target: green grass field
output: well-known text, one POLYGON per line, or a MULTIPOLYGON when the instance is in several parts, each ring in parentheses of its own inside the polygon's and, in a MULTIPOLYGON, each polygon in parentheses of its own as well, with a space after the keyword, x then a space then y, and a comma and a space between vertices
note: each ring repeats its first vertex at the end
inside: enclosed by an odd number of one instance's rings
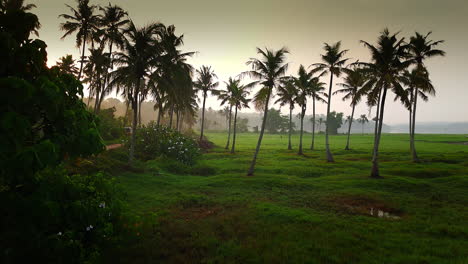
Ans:
POLYGON ((254 177, 247 177, 246 173, 259 134, 238 134, 236 155, 224 150, 226 134, 212 133, 206 136, 218 146, 204 155, 196 167, 181 174, 173 173, 180 171, 180 166, 164 160, 149 161, 143 165, 145 173, 127 172, 118 175, 119 186, 126 192, 132 218, 125 241, 116 249, 111 250, 106 256, 117 263, 374 263, 468 263, 468 145, 447 143, 468 141, 465 135, 417 135, 417 150, 423 162, 417 165, 410 161, 408 135, 383 135, 381 147, 381 173, 385 178, 380 180, 370 179, 372 135, 352 135, 350 152, 344 150, 346 136, 331 136, 331 145, 336 161, 332 164, 325 162, 324 135, 318 135, 314 152, 309 150, 311 138, 309 133, 304 138, 306 150, 304 157, 296 155, 298 135, 293 138, 295 150, 287 151, 287 135, 265 135, 254 177), (376 215, 379 209, 384 217, 370 215, 371 209, 376 215))

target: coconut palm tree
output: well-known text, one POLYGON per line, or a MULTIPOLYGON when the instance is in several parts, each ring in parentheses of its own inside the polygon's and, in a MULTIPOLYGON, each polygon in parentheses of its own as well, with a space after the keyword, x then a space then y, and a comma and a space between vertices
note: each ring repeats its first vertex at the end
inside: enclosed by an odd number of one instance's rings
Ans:
POLYGON ((61 72, 68 74, 70 74, 76 77, 78 74, 78 69, 75 65, 75 61, 72 56, 72 55, 67 54, 59 59, 60 60, 56 62, 56 65, 61 72))
POLYGON ((364 113, 363 116, 362 114, 358 120, 357 118, 358 124, 359 122, 362 126, 362 134, 364 134, 364 127, 365 123, 368 123, 369 121, 366 115, 364 113))
POLYGON ((23 3, 26 1, 22 0, 0 0, 0 12, 4 12, 21 11, 25 12, 37 7, 35 4, 27 4, 23 3))
POLYGON ((257 109, 263 108, 263 119, 260 133, 254 156, 247 174, 249 176, 253 176, 257 158, 261 145, 262 140, 264 133, 268 112, 269 101, 272 95, 272 91, 279 86, 280 79, 286 72, 289 64, 285 63, 286 55, 290 52, 284 47, 276 51, 268 49, 263 50, 257 47, 257 52, 261 57, 260 59, 256 58, 252 58, 245 64, 251 66, 251 70, 240 74, 243 76, 248 76, 256 80, 256 84, 260 84, 261 88, 254 97, 254 102, 257 109))
POLYGON ((331 103, 333 82, 333 76, 340 77, 341 74, 346 62, 348 61, 348 58, 344 58, 344 57, 348 50, 341 50, 341 42, 337 42, 336 44, 330 45, 326 43, 324 47, 325 53, 324 55, 321 55, 323 63, 312 64, 313 67, 315 67, 314 71, 322 71, 321 76, 330 73, 330 79, 328 95, 327 112, 327 117, 325 136, 326 144, 327 162, 334 162, 333 156, 330 150, 329 141, 329 119, 331 103))
MULTIPOLYGON (((313 78, 311 81, 310 94, 312 101, 313 105, 312 106, 313 110, 312 123, 312 137, 311 148, 309 149, 313 150, 314 149, 315 141, 315 134, 316 114, 316 102, 319 101, 317 102, 328 103, 322 98, 326 96, 327 95, 323 92, 326 88, 324 83, 320 82, 319 78, 313 78)), ((323 119, 321 117, 322 121, 320 124, 323 123, 323 119)))
POLYGON ((247 96, 250 94, 249 89, 256 84, 252 83, 248 85, 240 85, 240 80, 238 79, 230 83, 230 85, 228 89, 231 90, 232 98, 231 102, 235 109, 234 119, 233 138, 232 146, 231 151, 232 154, 235 153, 236 136, 237 126, 237 116, 238 110, 239 110, 245 107, 249 109, 249 103, 252 99, 247 99, 247 96))
POLYGON ((296 96, 297 96, 297 89, 292 78, 290 77, 286 77, 281 80, 281 84, 278 86, 277 91, 277 95, 280 99, 276 100, 275 104, 279 103, 281 107, 287 104, 289 105, 289 120, 288 143, 288 150, 292 150, 291 138, 292 132, 292 112, 294 108, 296 96))
POLYGON ((158 62, 160 51, 157 40, 164 28, 163 24, 154 23, 138 29, 131 21, 123 31, 125 37, 122 51, 116 52, 114 62, 118 67, 111 75, 112 82, 116 85, 124 87, 124 92, 129 100, 133 111, 132 134, 130 142, 130 152, 129 159, 132 163, 134 156, 134 152, 136 131, 138 116, 138 107, 142 85, 145 83, 145 79, 151 74, 151 70, 158 62))
MULTIPOLYGON (((174 111, 178 114, 190 114, 192 109, 193 89, 192 75, 193 73, 193 67, 187 61, 188 57, 193 56, 194 52, 183 52, 179 49, 183 44, 183 35, 179 36, 175 36, 175 27, 172 25, 161 29, 160 40, 159 44, 161 53, 157 61, 157 67, 151 74, 149 78, 149 84, 151 92, 156 99, 156 103, 155 107, 159 107, 158 116, 158 121, 163 116, 164 110, 168 110, 170 115, 170 121, 169 126, 172 127, 172 123, 174 111)), ((178 121, 176 127, 180 124, 178 121)))
POLYGON ((108 72, 112 70, 113 61, 112 63, 113 47, 115 46, 122 48, 124 35, 123 37, 122 31, 130 21, 127 18, 127 13, 120 7, 116 5, 112 5, 109 2, 108 6, 102 7, 98 7, 103 13, 98 15, 98 24, 101 30, 101 46, 108 44, 108 64, 107 68, 105 75, 105 87, 102 92, 103 95, 110 93, 111 91, 108 86, 109 76, 108 72))
POLYGON ((416 117, 417 99, 419 95, 424 99, 425 98, 421 94, 428 93, 434 96, 435 91, 429 79, 429 74, 424 62, 430 58, 440 56, 445 56, 445 51, 435 48, 444 42, 443 40, 435 41, 428 39, 433 32, 429 32, 425 36, 417 32, 410 38, 409 49, 412 57, 416 66, 416 72, 419 76, 413 86, 413 93, 410 97, 414 100, 411 101, 412 105, 412 115, 411 119, 412 125, 410 125, 411 130, 410 135, 410 149, 412 153, 413 162, 420 162, 415 148, 415 123, 416 117))
POLYGON ((294 101, 301 107, 300 118, 300 135, 298 155, 303 155, 302 141, 303 137, 303 123, 306 111, 307 105, 307 99, 312 93, 312 88, 314 83, 318 83, 318 77, 313 78, 313 71, 307 72, 303 65, 300 65, 298 72, 298 77, 293 78, 294 84, 297 88, 297 95, 294 101))
POLYGON ((228 116, 228 137, 225 149, 229 149, 230 143, 231 134, 232 114, 232 108, 234 103, 233 100, 232 88, 235 84, 236 80, 229 78, 228 82, 225 82, 226 86, 226 90, 222 90, 218 91, 218 99, 221 100, 221 105, 225 105, 226 103, 230 106, 226 106, 224 111, 226 111, 226 107, 227 108, 228 116))
POLYGON ((41 25, 38 18, 33 14, 27 12, 37 7, 35 4, 25 4, 25 0, 0 0, 0 14, 4 14, 8 16, 3 18, 10 22, 10 26, 14 27, 18 25, 14 21, 18 20, 27 21, 28 26, 28 30, 18 28, 22 34, 26 34, 28 36, 21 36, 24 40, 29 38, 30 33, 34 33, 37 36, 39 36, 38 30, 40 29, 41 25))
POLYGON ((352 108, 352 112, 349 118, 348 127, 347 143, 345 149, 345 150, 349 150, 350 135, 352 123, 353 122, 355 107, 360 102, 362 94, 358 91, 365 83, 366 78, 363 71, 358 68, 353 69, 343 69, 346 75, 342 83, 337 84, 343 88, 338 90, 333 93, 334 95, 340 93, 344 94, 343 101, 350 100, 350 105, 352 108))
POLYGON ((103 100, 105 94, 104 89, 106 72, 109 64, 109 59, 107 54, 103 52, 103 48, 96 49, 90 49, 89 61, 84 68, 84 72, 87 77, 83 81, 89 83, 89 88, 90 92, 89 96, 95 95, 95 100, 94 113, 98 114, 100 110, 100 106, 103 100))
POLYGON ((379 148, 380 141, 383 123, 386 96, 389 89, 393 91, 398 96, 404 94, 404 90, 401 84, 401 75, 404 71, 413 62, 409 59, 408 46, 404 41, 404 38, 398 38, 398 33, 392 35, 386 28, 379 37, 375 46, 365 41, 360 41, 370 50, 371 56, 371 63, 358 63, 364 66, 364 70, 368 75, 368 80, 361 90, 368 95, 368 101, 374 104, 378 102, 377 119, 377 129, 374 142, 371 176, 373 178, 380 178, 378 158, 379 148))
POLYGON ((76 32, 76 42, 77 46, 82 48, 82 51, 80 63, 80 68, 78 76, 78 79, 81 79, 85 58, 86 42, 92 42, 96 40, 96 32, 98 29, 98 16, 94 14, 96 7, 95 5, 89 5, 89 0, 76 0, 78 7, 76 9, 71 6, 67 4, 66 5, 70 10, 73 15, 64 14, 58 15, 68 21, 60 24, 60 29, 65 32, 61 39, 63 39, 72 34, 76 32))
POLYGON ((202 110, 201 127, 200 139, 198 140, 202 141, 203 137, 204 129, 205 105, 207 96, 209 91, 210 92, 216 94, 216 89, 214 89, 218 86, 218 82, 215 82, 214 79, 218 77, 216 75, 214 72, 211 68, 211 66, 202 66, 201 68, 196 71, 198 75, 198 77, 194 84, 197 89, 202 92, 203 100, 202 110))

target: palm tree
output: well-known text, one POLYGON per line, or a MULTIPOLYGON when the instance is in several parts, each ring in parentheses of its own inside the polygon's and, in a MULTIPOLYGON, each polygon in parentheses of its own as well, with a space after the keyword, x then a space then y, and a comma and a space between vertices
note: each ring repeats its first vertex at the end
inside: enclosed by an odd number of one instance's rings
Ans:
POLYGON ((343 88, 336 91, 332 94, 344 93, 343 101, 350 99, 351 101, 350 105, 352 108, 352 112, 349 118, 348 127, 347 143, 345 149, 345 150, 349 150, 349 145, 351 128, 354 116, 355 106, 360 102, 362 94, 358 91, 364 84, 366 79, 364 74, 361 70, 357 68, 358 69, 343 69, 346 75, 344 78, 344 82, 337 84, 343 88))
POLYGON ((257 80, 256 83, 261 85, 262 87, 255 95, 254 100, 257 108, 264 106, 263 107, 263 116, 262 125, 254 156, 247 174, 249 176, 253 176, 257 158, 263 137, 267 118, 269 102, 270 98, 271 98, 273 89, 279 86, 279 80, 286 72, 289 64, 285 63, 286 55, 289 52, 285 47, 275 51, 267 49, 263 50, 257 47, 257 54, 260 54, 261 58, 259 59, 255 58, 251 58, 246 64, 251 66, 251 70, 243 73, 242 74, 257 80))
POLYGON ((300 65, 298 72, 298 77, 293 78, 295 86, 297 87, 297 95, 295 99, 296 103, 301 107, 300 118, 300 135, 299 148, 298 155, 303 155, 302 141, 303 137, 303 123, 306 111, 307 103, 307 97, 312 94, 312 88, 314 83, 318 83, 318 78, 313 76, 314 71, 308 72, 306 71, 303 65, 300 65))
POLYGON ((161 54, 157 62, 157 68, 153 71, 149 77, 149 87, 151 92, 156 99, 156 106, 158 109, 158 125, 160 124, 160 120, 165 110, 169 110, 170 114, 170 122, 169 126, 172 127, 172 119, 175 108, 177 109, 176 114, 190 114, 193 109, 192 100, 194 95, 192 77, 193 71, 193 67, 187 63, 187 58, 193 55, 195 52, 183 52, 178 48, 183 45, 183 35, 179 36, 175 36, 175 28, 172 24, 171 26, 161 28, 160 43, 160 48, 161 54))
POLYGON ((323 63, 318 63, 311 65, 315 67, 314 71, 324 71, 319 75, 322 76, 328 73, 330 74, 330 79, 328 95, 327 111, 327 115, 326 130, 325 132, 327 160, 329 162, 334 162, 332 154, 330 150, 329 141, 329 119, 331 103, 333 80, 334 76, 338 77, 340 76, 344 66, 348 59, 344 57, 348 50, 341 50, 341 42, 338 42, 332 45, 325 43, 324 49, 326 53, 325 55, 321 55, 323 63))
MULTIPOLYGON (((314 148, 315 142, 315 134, 316 114, 316 101, 320 102, 327 103, 321 96, 325 96, 324 89, 325 91, 324 83, 320 82, 319 78, 313 78, 311 81, 310 94, 313 104, 313 115, 311 121, 312 119, 312 135, 311 150, 315 149, 314 148)), ((321 117, 322 122, 319 124, 323 123, 323 119, 321 117)))
POLYGON ((126 38, 124 39, 123 50, 115 54, 114 63, 119 67, 111 73, 112 82, 116 85, 124 87, 124 92, 129 100, 133 111, 132 134, 130 144, 130 152, 129 159, 132 163, 134 156, 134 152, 136 131, 138 115, 138 105, 142 86, 145 82, 145 78, 149 77, 151 68, 157 65, 160 49, 157 43, 157 39, 163 30, 164 26, 158 23, 154 23, 144 27, 138 28, 131 21, 123 32, 126 38))
POLYGON ((376 46, 372 45, 365 41, 361 41, 371 52, 371 63, 359 63, 365 67, 364 70, 368 75, 368 80, 362 89, 363 93, 368 93, 368 102, 374 104, 378 103, 377 112, 377 129, 374 142, 371 177, 374 178, 381 178, 379 171, 378 155, 384 115, 386 95, 389 88, 398 96, 403 94, 404 90, 401 85, 401 73, 413 62, 407 59, 409 56, 408 49, 408 45, 404 42, 404 38, 398 39, 397 34, 391 34, 386 28, 379 37, 376 46))
POLYGON ((124 37, 121 31, 130 21, 126 18, 128 14, 120 7, 116 5, 111 5, 110 3, 105 7, 98 7, 103 13, 98 16, 98 24, 101 29, 102 37, 101 42, 101 46, 108 44, 108 63, 107 68, 105 74, 105 87, 102 92, 102 98, 104 98, 104 95, 110 92, 108 85, 109 80, 109 76, 108 72, 112 70, 113 61, 112 63, 113 47, 115 43, 118 47, 122 47, 124 37))
POLYGON ((362 126, 362 134, 364 134, 364 124, 369 122, 369 121, 366 115, 364 113, 363 116, 362 114, 358 120, 357 118, 358 124, 359 122, 362 126))
POLYGON ((72 55, 67 54, 59 59, 60 60, 56 62, 56 65, 61 72, 63 73, 70 74, 76 77, 78 73, 78 69, 75 65, 75 61, 72 56, 72 55))
POLYGON ((222 90, 218 91, 218 99, 221 100, 221 106, 227 103, 230 105, 225 107, 224 111, 226 111, 226 107, 227 108, 228 116, 228 137, 225 149, 229 149, 231 133, 232 115, 232 108, 234 103, 233 100, 232 87, 235 85, 236 81, 231 78, 229 78, 228 82, 225 82, 226 86, 226 90, 222 90))
MULTIPOLYGON (((27 12, 34 8, 36 8, 36 4, 25 4, 23 0, 0 0, 0 14, 9 14, 9 16, 4 18, 8 20, 19 19, 28 19, 28 24, 32 27, 25 32, 28 35, 23 39, 27 39, 32 32, 37 36, 39 36, 38 30, 40 29, 41 25, 38 19, 34 14, 34 19, 31 15, 33 15, 27 12), (29 18, 23 18, 18 16, 18 12, 25 14, 29 18)), ((11 23, 11 26, 15 26, 17 24, 11 23)))
POLYGON ((279 98, 274 104, 279 103, 281 107, 287 104, 289 105, 289 121, 288 144, 288 150, 292 149, 291 139, 292 131, 292 112, 294 108, 296 96, 297 96, 297 89, 291 77, 286 77, 288 78, 283 78, 281 81, 281 85, 278 86, 277 91, 277 95, 279 98))
POLYGON ((81 79, 85 57, 86 42, 94 42, 96 39, 96 32, 98 29, 98 16, 93 13, 97 7, 94 5, 89 5, 89 0, 76 0, 79 8, 76 9, 67 4, 66 5, 71 11, 73 15, 64 14, 58 15, 68 21, 60 24, 60 29, 66 33, 62 37, 62 39, 76 32, 76 42, 77 46, 82 48, 82 53, 80 63, 80 68, 78 76, 78 79, 81 79))
POLYGON ((231 83, 229 89, 231 90, 232 98, 231 102, 235 109, 234 121, 233 138, 232 146, 231 151, 232 154, 235 153, 236 134, 237 126, 237 112, 244 107, 250 108, 249 107, 248 105, 251 100, 252 99, 247 99, 247 97, 250 93, 248 90, 256 83, 252 83, 248 85, 240 85, 240 81, 239 79, 232 81, 232 79, 230 79, 231 83))
POLYGON ((202 66, 197 72, 198 76, 197 80, 194 84, 197 89, 202 92, 203 100, 202 113, 201 124, 200 143, 203 139, 204 127, 205 105, 208 92, 215 93, 216 95, 216 90, 214 89, 218 86, 218 82, 214 82, 214 78, 218 78, 212 69, 211 71, 211 67, 206 66, 202 66))
POLYGON ((411 101, 412 105, 412 116, 410 122, 412 122, 410 135, 410 149, 412 153, 413 162, 420 162, 415 148, 415 125, 416 115, 417 99, 419 95, 424 99, 422 95, 425 92, 434 95, 435 91, 429 79, 429 74, 424 62, 426 59, 438 56, 445 56, 445 52, 435 48, 444 42, 443 40, 435 41, 428 39, 432 32, 428 32, 425 36, 417 32, 410 38, 409 49, 412 57, 416 65, 416 70, 415 74, 419 75, 418 80, 414 83, 411 97, 413 100, 411 101))
POLYGON ((104 81, 105 73, 107 69, 109 61, 107 54, 103 53, 103 48, 96 49, 90 49, 90 53, 89 60, 88 64, 84 68, 84 72, 86 75, 88 77, 83 80, 89 83, 89 88, 90 92, 89 96, 95 95, 95 100, 94 113, 98 114, 100 110, 100 106, 103 100, 105 94, 104 89, 104 81))
POLYGON ((35 4, 27 4, 23 3, 26 1, 22 0, 0 0, 0 12, 4 12, 21 11, 25 12, 37 7, 35 4))

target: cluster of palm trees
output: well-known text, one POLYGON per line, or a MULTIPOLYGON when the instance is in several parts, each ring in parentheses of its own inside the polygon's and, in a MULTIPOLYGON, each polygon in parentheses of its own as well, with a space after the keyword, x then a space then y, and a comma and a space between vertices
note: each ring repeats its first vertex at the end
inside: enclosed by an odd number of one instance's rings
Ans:
MULTIPOLYGON (((73 58, 65 56, 58 67, 75 74, 89 84, 90 94, 96 98, 94 111, 98 113, 104 96, 113 91, 121 93, 133 111, 133 132, 141 120, 140 108, 143 101, 152 96, 156 102, 155 107, 158 111, 157 124, 167 112, 169 116, 169 126, 179 129, 185 116, 195 117, 197 110, 197 92, 202 94, 202 108, 200 141, 204 135, 204 116, 206 99, 209 93, 221 99, 221 105, 227 105, 229 124, 226 150, 231 144, 231 130, 233 130, 231 153, 235 152, 237 112, 253 101, 255 108, 263 112, 263 119, 258 141, 248 175, 253 175, 265 128, 270 100, 276 95, 281 106, 288 105, 290 119, 288 149, 291 149, 292 111, 297 105, 300 109, 300 134, 298 154, 303 155, 303 127, 308 101, 312 103, 312 139, 310 150, 315 148, 315 108, 317 102, 327 103, 327 115, 324 121, 326 156, 328 162, 334 162, 329 140, 329 120, 333 95, 344 94, 342 100, 350 100, 351 112, 348 123, 348 136, 345 149, 350 150, 350 134, 356 106, 364 97, 369 107, 376 107, 373 156, 371 177, 379 177, 378 157, 387 93, 391 90, 409 111, 410 133, 410 149, 414 162, 418 161, 414 140, 417 101, 420 96, 424 101, 435 92, 424 62, 431 57, 444 55, 443 51, 435 48, 444 41, 433 41, 429 39, 430 33, 424 35, 417 33, 407 41, 396 34, 391 34, 386 28, 380 35, 376 44, 360 41, 372 53, 370 62, 350 62, 346 55, 348 51, 341 48, 341 42, 330 44, 325 43, 324 52, 321 56, 322 62, 313 64, 307 68, 301 64, 296 76, 285 76, 288 70, 286 57, 289 52, 286 48, 275 50, 257 48, 258 58, 250 58, 246 63, 251 69, 229 79, 224 90, 216 90, 219 84, 211 67, 203 66, 195 72, 198 77, 193 81, 194 69, 186 60, 195 52, 182 52, 183 36, 175 35, 175 27, 155 22, 144 27, 136 27, 123 9, 115 5, 101 7, 89 4, 89 0, 77 0, 77 8, 69 6, 71 14, 61 14, 66 21, 59 26, 65 31, 63 38, 75 33, 77 42, 82 51, 79 70, 73 67, 73 58), (252 99, 246 99, 254 85, 261 87, 252 99), (320 78, 330 74, 327 90, 320 78), (334 91, 334 77, 343 79, 337 85, 341 88, 334 91), (248 77, 253 81, 241 86, 241 80, 248 77), (87 44, 91 46, 89 55, 85 57, 87 44), (234 109, 234 125, 231 129, 232 114, 234 109)), ((363 125, 369 121, 364 114, 357 121, 363 125)), ((135 133, 133 133, 130 154, 132 160, 135 133)))
MULTIPOLYGON (((166 26, 161 23, 152 23, 143 27, 137 27, 121 7, 112 4, 102 7, 90 4, 88 0, 76 0, 77 7, 68 6, 72 14, 63 14, 59 16, 66 20, 59 26, 65 33, 62 38, 75 34, 77 46, 81 48, 81 57, 79 70, 73 67, 74 62, 71 56, 66 56, 61 59, 58 66, 63 70, 73 74, 77 73, 77 78, 89 84, 90 97, 95 97, 94 112, 98 113, 102 102, 105 96, 114 91, 124 97, 133 111, 132 130, 135 131, 138 123, 141 124, 141 103, 151 95, 156 101, 155 107, 158 111, 158 125, 165 112, 170 115, 170 126, 180 130, 184 116, 193 116, 197 110, 197 91, 192 80, 193 74, 193 67, 187 62, 187 58, 192 56, 195 52, 182 52, 180 48, 183 44, 183 35, 176 35, 174 26, 166 26), (89 53, 86 57, 86 44, 90 45, 89 53)), ((134 158, 135 133, 132 133, 130 152, 130 161, 134 158)))
MULTIPOLYGON (((289 104, 290 114, 290 121, 295 103, 300 107, 301 129, 299 147, 299 154, 303 154, 302 145, 303 121, 306 108, 307 98, 311 97, 313 104, 313 126, 315 126, 315 101, 327 102, 327 113, 325 134, 326 156, 328 162, 335 162, 329 144, 329 122, 332 96, 340 93, 344 94, 343 100, 350 100, 351 114, 349 122, 347 143, 345 149, 349 151, 349 139, 356 105, 365 97, 369 107, 376 107, 374 142, 371 177, 380 178, 378 158, 387 94, 390 89, 395 95, 395 99, 400 101, 409 110, 410 120, 410 149, 414 163, 419 161, 414 144, 417 97, 428 100, 428 94, 435 95, 435 90, 430 80, 428 70, 424 63, 428 58, 445 55, 444 51, 435 48, 444 41, 434 41, 429 39, 431 32, 425 35, 417 33, 407 41, 397 33, 391 34, 387 28, 378 37, 377 43, 373 45, 365 41, 360 41, 371 53, 371 62, 360 62, 348 63, 349 59, 345 57, 348 50, 342 50, 340 41, 332 45, 325 43, 324 49, 325 53, 321 57, 323 62, 312 64, 310 71, 306 71, 305 66, 300 65, 297 77, 284 77, 288 65, 285 61, 288 50, 284 48, 277 51, 256 49, 261 59, 251 59, 246 63, 252 66, 252 70, 242 73, 256 79, 262 87, 254 98, 255 104, 264 107, 264 117, 256 149, 247 175, 253 175, 257 157, 262 141, 268 109, 269 100, 275 90, 280 99, 276 101, 282 105, 289 104), (324 93, 324 83, 320 82, 320 78, 326 74, 330 74, 328 93, 324 93), (333 78, 343 76, 343 82, 338 84, 341 88, 333 92, 333 78)), ((369 121, 364 114, 357 121, 363 125, 369 121)), ((315 127, 313 127, 312 141, 311 150, 314 146, 314 137, 315 127)), ((290 138, 287 148, 291 149, 291 143, 290 138)), ((290 124, 289 139, 292 132, 290 124)))

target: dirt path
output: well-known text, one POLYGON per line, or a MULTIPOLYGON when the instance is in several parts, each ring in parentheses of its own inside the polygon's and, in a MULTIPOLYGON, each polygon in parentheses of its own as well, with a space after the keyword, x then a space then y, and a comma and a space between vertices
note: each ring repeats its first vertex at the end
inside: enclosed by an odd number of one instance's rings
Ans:
POLYGON ((106 146, 106 150, 110 150, 119 148, 123 146, 122 144, 111 144, 113 145, 108 145, 106 146))

